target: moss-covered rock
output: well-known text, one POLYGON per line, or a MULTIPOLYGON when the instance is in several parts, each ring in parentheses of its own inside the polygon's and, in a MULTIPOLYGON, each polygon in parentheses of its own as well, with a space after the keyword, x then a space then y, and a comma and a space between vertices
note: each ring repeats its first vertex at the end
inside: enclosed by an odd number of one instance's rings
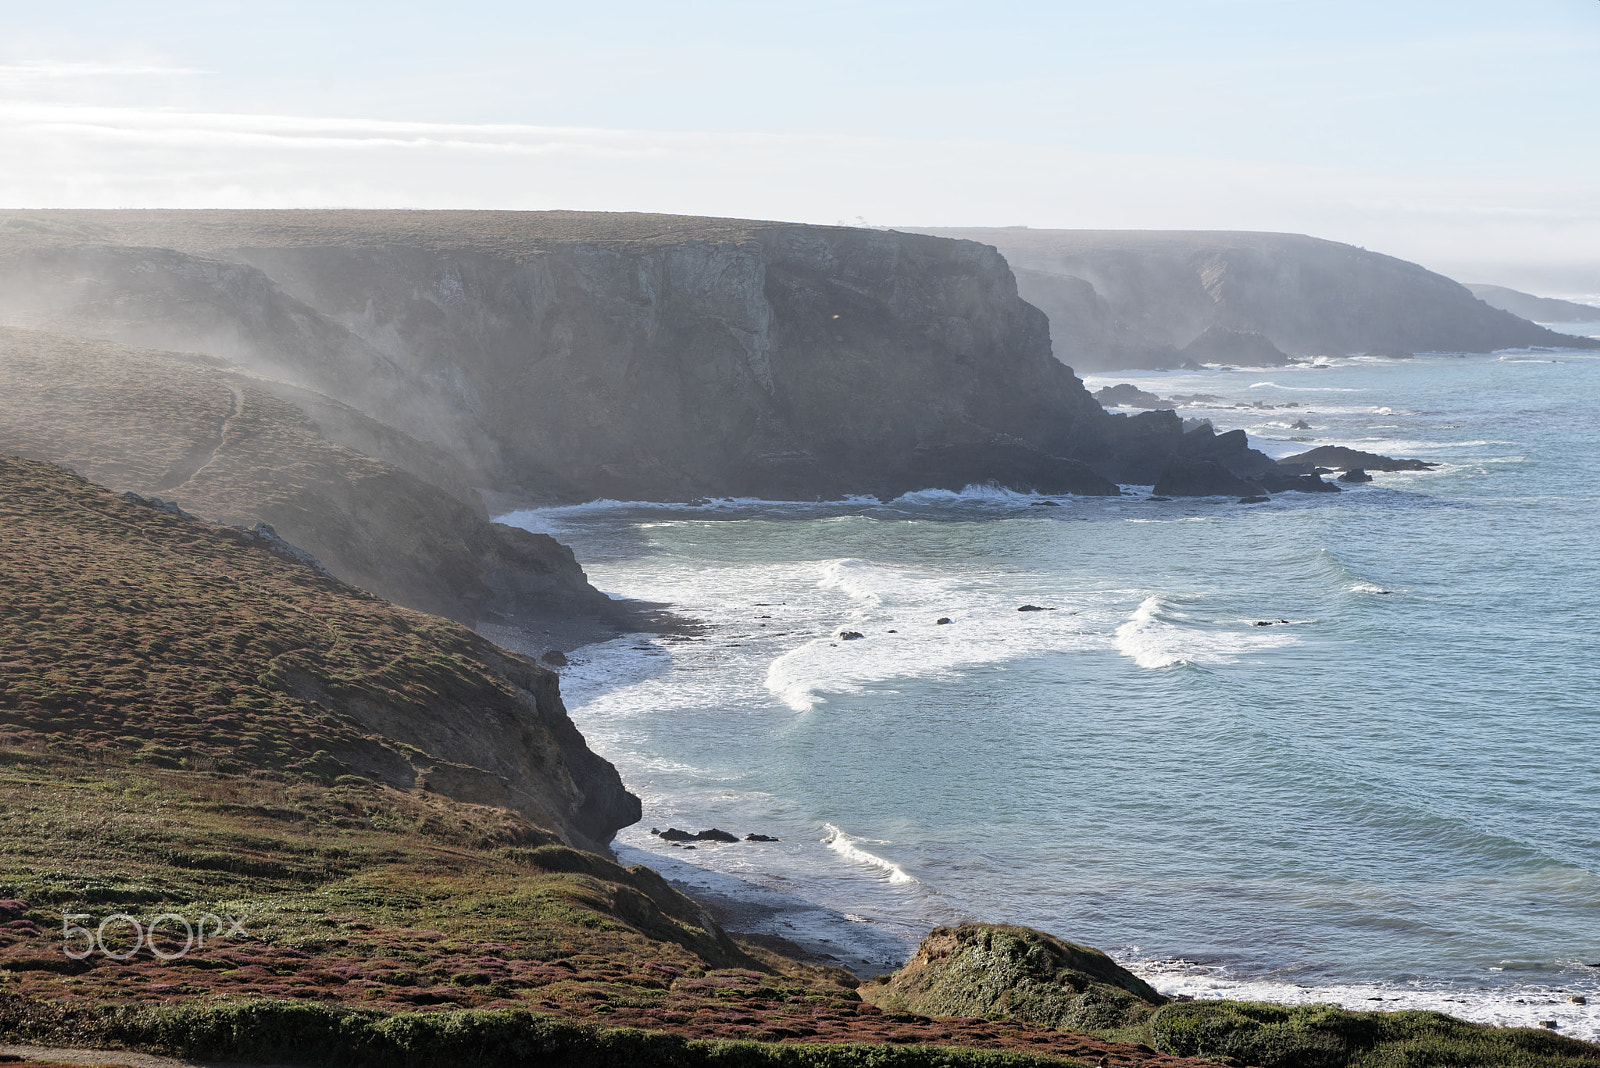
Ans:
POLYGON ((888 1011, 908 1011, 933 1016, 997 1016, 1040 1024, 1062 1030, 1107 1031, 1139 1024, 1167 999, 1098 950, 1070 943, 1040 931, 1016 926, 965 924, 955 928, 941 927, 931 932, 905 967, 885 981, 866 984, 858 991, 864 999, 888 1011))

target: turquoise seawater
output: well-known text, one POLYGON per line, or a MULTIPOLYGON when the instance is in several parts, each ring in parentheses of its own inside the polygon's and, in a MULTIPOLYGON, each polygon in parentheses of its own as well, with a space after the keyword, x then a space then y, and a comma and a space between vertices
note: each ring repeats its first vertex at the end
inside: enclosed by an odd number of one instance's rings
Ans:
POLYGON ((1475 1018, 1524 1023, 1556 1019, 1564 1033, 1600 1038, 1600 840, 1600 358, 1574 352, 1336 360, 1322 366, 1092 378, 1090 387, 1128 380, 1166 396, 1210 395, 1180 412, 1247 430, 1256 446, 1278 456, 1329 443, 1438 462, 1429 472, 1383 474, 1336 495, 1282 494, 1263 504, 1187 500, 1037 498, 984 490, 812 505, 727 501, 668 507, 605 502, 506 517, 570 542, 597 585, 613 594, 667 603, 705 626, 689 638, 630 638, 578 650, 562 684, 575 721, 645 802, 644 823, 619 834, 619 849, 689 881, 809 902, 767 920, 772 931, 866 967, 891 967, 933 923, 972 918, 1028 924, 1106 949, 1169 991, 1442 1008, 1475 1018), (668 825, 772 834, 780 843, 673 847, 648 832, 668 825))

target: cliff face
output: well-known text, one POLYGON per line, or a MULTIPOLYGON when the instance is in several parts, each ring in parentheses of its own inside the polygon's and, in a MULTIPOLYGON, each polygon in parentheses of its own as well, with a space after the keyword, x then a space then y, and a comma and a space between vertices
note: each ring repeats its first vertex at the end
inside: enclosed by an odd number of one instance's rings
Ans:
POLYGON ((484 486, 550 498, 677 498, 721 494, 805 498, 987 481, 1057 492, 1110 493, 1112 480, 1148 483, 1182 438, 1175 422, 1108 417, 1051 353, 1046 319, 1018 297, 1012 272, 994 249, 970 242, 854 229, 666 217, 569 213, 243 212, 40 212, 0 236, 0 315, 19 324, 218 353, 258 371, 309 385, 448 450, 484 486))
MULTIPOLYGON (((1466 287, 1414 264, 1347 245, 1298 235, 1237 232, 1078 231, 1009 229, 935 229, 926 232, 992 243, 1017 268, 1021 294, 1048 314, 1057 357, 1081 371, 1180 366, 1196 354, 1180 351, 1211 330, 1219 329, 1239 335, 1260 334, 1285 353, 1302 356, 1431 351, 1482 352, 1526 346, 1595 347, 1594 341, 1558 334, 1477 300, 1466 287)), ((1270 349, 1241 342, 1231 348, 1208 346, 1202 358, 1250 365, 1271 358, 1270 349)))

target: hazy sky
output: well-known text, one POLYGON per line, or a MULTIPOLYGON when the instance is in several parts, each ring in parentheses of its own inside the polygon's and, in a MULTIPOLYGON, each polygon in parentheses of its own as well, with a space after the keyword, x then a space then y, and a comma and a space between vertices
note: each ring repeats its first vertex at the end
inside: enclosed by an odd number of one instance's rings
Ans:
POLYGON ((1318 2, 974 3, 456 3, 6 2, 0 52, 0 206, 435 206, 649 210, 877 224, 1280 229, 1313 233, 1395 253, 1456 274, 1575 292, 1600 292, 1600 0, 1318 2))

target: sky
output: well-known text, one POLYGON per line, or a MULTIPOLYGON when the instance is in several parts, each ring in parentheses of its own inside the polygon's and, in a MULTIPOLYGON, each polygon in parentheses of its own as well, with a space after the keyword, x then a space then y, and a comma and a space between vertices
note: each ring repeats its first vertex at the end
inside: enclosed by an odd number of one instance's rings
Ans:
POLYGON ((1240 0, 1129 3, 699 2, 659 3, 236 3, 229 0, 30 4, 0 0, 0 207, 441 207, 660 211, 860 225, 1248 229, 1306 232, 1406 257, 1467 281, 1494 281, 1558 295, 1600 294, 1600 1, 1240 0))

